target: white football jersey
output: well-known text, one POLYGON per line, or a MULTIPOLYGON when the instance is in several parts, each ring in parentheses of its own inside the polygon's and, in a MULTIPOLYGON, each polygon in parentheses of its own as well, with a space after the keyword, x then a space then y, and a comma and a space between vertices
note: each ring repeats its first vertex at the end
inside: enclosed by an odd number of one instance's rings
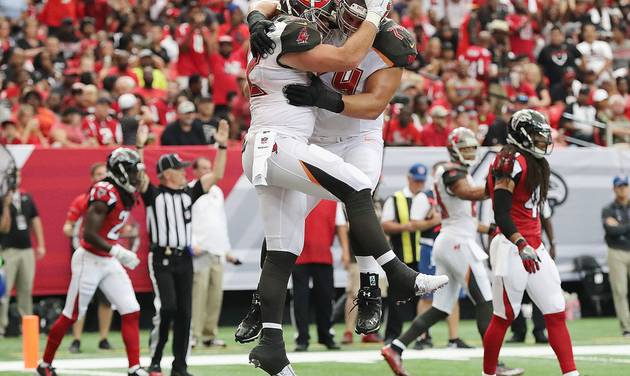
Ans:
POLYGON ((315 123, 315 110, 311 107, 301 107, 290 105, 283 93, 283 88, 290 84, 308 84, 310 81, 308 72, 303 72, 280 64, 278 60, 284 53, 308 51, 321 43, 321 35, 315 25, 303 19, 287 16, 280 17, 274 22, 275 30, 268 35, 277 44, 274 53, 264 58, 253 58, 250 52, 247 70, 250 95, 251 124, 249 131, 253 132, 263 129, 269 129, 282 134, 307 138, 311 136, 315 123))
POLYGON ((434 195, 442 215, 441 232, 469 238, 474 237, 477 231, 476 202, 462 199, 456 197, 448 186, 463 178, 467 180, 470 185, 475 185, 473 178, 465 171, 464 167, 453 164, 447 164, 439 167, 436 171, 434 186, 434 195))
MULTIPOLYGON (((323 82, 330 88, 345 95, 359 94, 364 92, 367 79, 374 73, 385 68, 406 66, 415 60, 416 52, 413 40, 407 31, 391 20, 382 23, 380 31, 375 40, 372 48, 367 54, 358 67, 350 71, 342 72, 329 72, 319 75, 323 82)), ((384 119, 382 113, 376 120, 353 118, 318 108, 316 112, 317 120, 313 136, 323 137, 336 136, 340 137, 347 136, 353 136, 376 130, 382 130, 384 119)), ((338 30, 333 30, 324 41, 324 43, 340 46, 345 42, 345 36, 338 30)))

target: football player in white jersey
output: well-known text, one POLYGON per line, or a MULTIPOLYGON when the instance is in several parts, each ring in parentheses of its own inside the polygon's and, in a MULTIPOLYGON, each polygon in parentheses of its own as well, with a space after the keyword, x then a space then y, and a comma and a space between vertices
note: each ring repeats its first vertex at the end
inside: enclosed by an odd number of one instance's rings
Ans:
MULTIPOLYGON (((476 201, 489 198, 485 186, 476 186, 467 169, 476 162, 478 142, 473 132, 465 127, 455 128, 449 135, 447 147, 452 162, 439 167, 436 172, 433 191, 442 216, 441 230, 434 243, 433 256, 436 266, 436 273, 443 273, 449 276, 450 282, 447 286, 434 294, 432 306, 429 310, 415 318, 410 327, 389 345, 382 349, 382 354, 395 374, 401 376, 407 375, 402 365, 401 354, 411 342, 437 322, 443 320, 451 313, 453 305, 458 301, 460 288, 464 287, 475 307, 478 331, 483 339, 492 315, 492 290, 484 262, 488 257, 475 240, 476 232, 493 233, 496 229, 496 225, 487 226, 478 224, 476 216, 476 201)), ((520 375, 523 370, 501 369, 498 374, 505 375, 520 375)))
MULTIPOLYGON (((316 107, 317 120, 314 132, 309 141, 339 156, 366 174, 371 182, 371 189, 375 188, 381 173, 383 153, 382 129, 383 125, 383 113, 400 84, 403 67, 415 61, 416 53, 414 40, 406 30, 391 20, 383 19, 371 49, 356 68, 346 71, 326 72, 311 80, 310 85, 288 84, 284 91, 289 103, 297 106, 316 107)), ((358 314, 355 332, 365 334, 375 332, 380 328, 381 300, 378 279, 379 265, 373 257, 356 256, 361 275, 361 287, 358 293, 358 314)), ((275 16, 282 4, 274 1, 262 1, 255 4, 247 20, 250 24, 252 52, 262 54, 271 53, 273 45, 265 33, 271 25, 266 19, 275 16)), ((361 11, 361 0, 344 0, 338 2, 336 11, 338 28, 333 30, 324 38, 324 43, 337 46, 342 45, 349 36, 356 32, 365 16, 361 11)), ((260 303, 256 292, 248 313, 237 329, 235 337, 237 341, 244 343, 255 339, 260 330, 260 303)), ((307 212, 317 204, 319 197, 308 196, 307 212)), ((354 249, 359 248, 353 240, 354 249)))
POLYGON ((325 199, 339 200, 345 204, 349 221, 361 233, 356 254, 375 257, 388 275, 395 294, 402 299, 432 291, 447 283, 447 277, 420 275, 396 259, 380 227, 371 202, 371 181, 361 171, 330 152, 307 142, 315 126, 315 112, 313 108, 290 106, 282 94, 284 85, 292 83, 308 84, 308 71, 328 70, 332 71, 352 69, 358 65, 372 44, 379 25, 390 5, 388 0, 366 0, 365 21, 343 46, 322 45, 320 31, 326 31, 332 16, 327 7, 332 1, 318 1, 313 8, 307 0, 287 0, 283 3, 288 14, 307 16, 313 22, 287 15, 276 17, 270 36, 275 45, 272 52, 265 56, 251 57, 247 69, 250 87, 252 122, 243 148, 243 172, 254 185, 258 194, 268 252, 260 278, 259 289, 261 304, 262 333, 260 343, 250 353, 250 362, 272 375, 294 375, 285 353, 281 324, 287 284, 293 265, 303 246, 304 219, 306 215, 306 194, 325 199))

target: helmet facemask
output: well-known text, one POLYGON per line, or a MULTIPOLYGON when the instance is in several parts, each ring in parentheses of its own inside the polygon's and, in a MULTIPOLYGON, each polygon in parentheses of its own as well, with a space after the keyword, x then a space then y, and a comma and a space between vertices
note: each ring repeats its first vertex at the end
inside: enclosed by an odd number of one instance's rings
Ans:
POLYGON ((473 132, 469 129, 460 127, 452 131, 448 139, 448 146, 447 146, 451 159, 451 161, 469 167, 477 163, 478 157, 477 151, 479 144, 473 132))
POLYGON ((551 133, 551 128, 542 114, 532 110, 522 110, 514 115, 510 123, 517 122, 514 124, 510 124, 511 129, 508 133, 508 143, 512 144, 529 153, 536 158, 540 159, 551 154, 553 150, 553 141, 551 133), (518 116, 522 111, 524 115, 518 116), (522 122, 526 123, 523 126, 522 122))
POLYGON ((322 38, 324 38, 330 33, 332 26, 336 26, 336 20, 334 14, 328 11, 321 8, 312 8, 307 10, 302 13, 301 17, 312 22, 316 24, 317 28, 320 32, 322 34, 322 38))
POLYGON ((367 9, 356 3, 348 4, 348 1, 340 0, 337 6, 337 24, 344 35, 349 36, 357 31, 367 16, 367 9))

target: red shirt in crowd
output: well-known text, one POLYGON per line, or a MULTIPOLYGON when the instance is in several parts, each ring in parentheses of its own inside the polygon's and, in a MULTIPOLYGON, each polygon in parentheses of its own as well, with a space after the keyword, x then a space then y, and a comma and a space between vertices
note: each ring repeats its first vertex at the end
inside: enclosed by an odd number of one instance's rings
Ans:
MULTIPOLYGON (((75 198, 70 205, 66 217, 66 221, 72 222, 76 224, 83 216, 87 210, 88 198, 88 193, 82 193, 75 198)), ((82 223, 78 233, 82 235, 82 223)))
POLYGON ((462 56, 465 60, 469 62, 469 70, 471 77, 472 77, 478 80, 483 80, 487 77, 492 60, 492 55, 488 49, 480 46, 471 45, 467 48, 462 56))
POLYGON ((136 74, 132 69, 128 67, 125 71, 120 71, 118 67, 113 67, 108 71, 108 75, 112 75, 120 77, 123 76, 127 76, 132 78, 136 84, 136 86, 139 82, 138 78, 136 74))
POLYGON ((439 127, 433 123, 429 123, 423 127, 420 138, 421 145, 426 146, 447 146, 448 136, 451 131, 450 127, 439 127))
POLYGON ((204 35, 210 38, 210 31, 206 26, 199 29, 193 29, 189 23, 182 23, 176 30, 176 40, 180 48, 180 51, 177 63, 178 76, 189 76, 193 74, 198 74, 205 78, 210 72, 210 66, 208 60, 208 53, 204 39, 204 35))
POLYGON ((337 225, 342 223, 337 222, 337 203, 329 200, 322 200, 310 213, 305 222, 305 235, 303 251, 295 264, 323 264, 332 265, 332 256, 331 247, 334 241, 337 225))
POLYGON ((242 23, 238 25, 234 26, 230 23, 226 23, 219 26, 217 34, 217 37, 220 37, 224 35, 228 35, 232 37, 233 41, 233 45, 235 50, 240 49, 246 40, 248 40, 250 35, 248 27, 246 24, 242 23))
POLYGON ((39 16, 39 21, 50 27, 58 27, 61 25, 61 21, 66 18, 70 18, 76 21, 79 16, 79 2, 76 0, 47 0, 39 16))
POLYGON ((516 55, 528 55, 531 61, 535 61, 533 54, 536 42, 534 36, 534 23, 528 16, 514 13, 507 16, 506 21, 508 22, 510 29, 510 44, 512 52, 516 55))
POLYGON ((218 53, 210 54, 210 63, 211 71, 214 77, 213 94, 213 100, 216 105, 228 105, 228 92, 238 93, 239 90, 237 80, 238 75, 245 69, 245 67, 242 49, 234 50, 227 58, 218 53))
POLYGON ((122 129, 120 123, 114 118, 109 116, 104 120, 98 120, 95 115, 91 114, 85 117, 83 121, 82 128, 88 137, 92 137, 96 139, 100 145, 109 145, 114 143, 118 144, 122 143, 122 129))

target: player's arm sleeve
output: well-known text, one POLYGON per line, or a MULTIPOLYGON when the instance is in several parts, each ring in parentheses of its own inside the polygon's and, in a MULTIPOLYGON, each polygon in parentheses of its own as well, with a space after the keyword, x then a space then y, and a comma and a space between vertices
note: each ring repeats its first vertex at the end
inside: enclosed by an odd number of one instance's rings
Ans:
POLYGON ((383 206, 381 218, 381 223, 382 223, 395 220, 395 218, 394 201, 393 196, 389 196, 391 197, 388 197, 383 206))
POLYGON ((410 210, 410 220, 425 220, 431 208, 431 205, 427 196, 425 193, 421 192, 415 196, 412 202, 410 210))
POLYGON ((415 41, 411 34, 404 28, 390 19, 386 22, 381 23, 380 29, 375 38, 373 46, 383 61, 390 67, 406 67, 413 63, 416 59, 417 53, 415 41))
POLYGON ((518 230, 511 216, 512 201, 513 193, 505 189, 496 189, 494 193, 493 207, 495 219, 497 225, 505 237, 509 239, 514 234, 518 232, 518 230))

